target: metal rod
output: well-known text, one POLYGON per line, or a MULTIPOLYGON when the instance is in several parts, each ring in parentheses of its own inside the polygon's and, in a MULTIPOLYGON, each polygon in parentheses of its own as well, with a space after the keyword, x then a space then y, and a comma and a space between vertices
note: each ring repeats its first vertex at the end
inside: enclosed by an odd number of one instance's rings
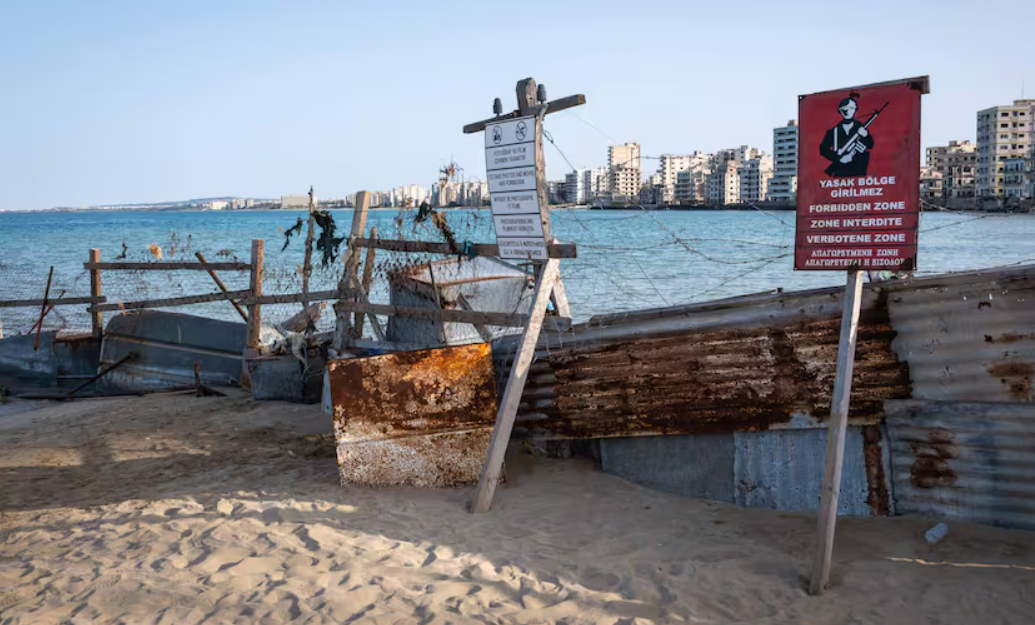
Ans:
POLYGON ((43 321, 48 311, 48 304, 49 294, 52 282, 54 267, 51 265, 49 272, 44 295, 42 307, 36 330, 36 335, 34 343, 34 351, 38 350, 43 321))

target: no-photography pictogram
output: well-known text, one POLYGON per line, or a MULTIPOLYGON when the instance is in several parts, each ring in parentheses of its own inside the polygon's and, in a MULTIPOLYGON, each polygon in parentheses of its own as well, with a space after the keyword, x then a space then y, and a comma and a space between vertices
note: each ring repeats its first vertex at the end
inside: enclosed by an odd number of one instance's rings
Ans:
POLYGON ((527 133, 527 127, 525 122, 518 122, 516 129, 516 136, 518 140, 522 140, 526 137, 527 133))
POLYGON ((502 131, 500 126, 494 126, 492 132, 493 144, 497 144, 501 143, 502 139, 502 131))

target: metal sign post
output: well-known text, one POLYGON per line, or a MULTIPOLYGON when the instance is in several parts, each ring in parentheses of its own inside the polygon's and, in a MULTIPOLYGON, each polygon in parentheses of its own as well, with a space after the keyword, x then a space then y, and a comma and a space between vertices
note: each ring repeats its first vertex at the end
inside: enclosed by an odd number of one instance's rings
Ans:
POLYGON ((498 98, 495 105, 496 118, 464 126, 464 133, 485 131, 486 169, 498 248, 500 258, 529 260, 537 263, 537 276, 532 305, 499 407, 488 454, 471 510, 477 514, 490 510, 495 490, 501 475, 506 449, 512 433, 517 411, 543 323, 548 303, 552 298, 558 309, 569 314, 559 271, 559 256, 552 253, 557 240, 551 239, 542 140, 542 123, 544 115, 585 103, 585 96, 578 95, 547 103, 544 88, 529 77, 517 83, 518 109, 504 116, 498 98))
POLYGON ((795 270, 848 270, 828 435, 826 466, 821 490, 816 549, 809 593, 822 594, 829 580, 841 482, 845 442, 862 295, 863 270, 911 271, 916 268, 919 209, 920 123, 920 96, 930 90, 927 76, 807 95, 799 97, 799 158, 795 260, 795 270))

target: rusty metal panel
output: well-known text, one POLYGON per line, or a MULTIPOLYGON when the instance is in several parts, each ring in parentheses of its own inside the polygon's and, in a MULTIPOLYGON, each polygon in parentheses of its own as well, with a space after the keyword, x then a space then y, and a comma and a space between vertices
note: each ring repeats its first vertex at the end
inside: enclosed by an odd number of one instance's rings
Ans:
POLYGON ((488 343, 331 361, 328 366, 339 465, 342 482, 375 486, 405 484, 422 487, 451 487, 477 482, 487 455, 497 412, 496 391, 492 368, 491 351, 488 343))
POLYGON ((1027 266, 1008 270, 985 271, 953 276, 934 277, 891 288, 888 293, 888 304, 892 323, 897 333, 894 343, 895 351, 908 363, 913 385, 913 398, 935 400, 1035 402, 1035 267, 1027 266))
MULTIPOLYGON (((840 325, 841 289, 824 289, 809 292, 755 296, 693 306, 595 318, 569 334, 544 337, 519 409, 516 435, 537 438, 592 438, 822 427, 829 413, 840 325)), ((884 399, 909 397, 909 372, 891 348, 894 337, 883 296, 872 288, 865 295, 857 350, 850 419, 855 426, 880 421, 884 399)), ((501 366, 511 348, 504 340, 496 343, 501 366)))
POLYGON ((887 426, 891 448, 894 495, 898 512, 924 514, 963 521, 1035 530, 1035 405, 1028 403, 971 402, 907 400, 886 402, 887 426))

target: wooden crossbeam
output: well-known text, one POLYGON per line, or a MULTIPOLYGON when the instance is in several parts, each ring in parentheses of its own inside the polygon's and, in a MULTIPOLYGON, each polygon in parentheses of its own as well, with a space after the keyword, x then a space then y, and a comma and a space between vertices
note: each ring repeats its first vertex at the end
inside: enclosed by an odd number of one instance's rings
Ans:
POLYGON ((249 290, 234 291, 169 298, 149 300, 143 300, 96 305, 91 308, 91 312, 115 311, 125 309, 139 309, 169 307, 202 303, 232 299, 240 299, 251 295, 249 290))
MULTIPOLYGON (((359 238, 352 242, 354 246, 360 248, 374 248, 394 252, 417 253, 430 253, 448 255, 456 254, 458 250, 454 250, 446 243, 440 242, 378 239, 359 238)), ((569 259, 577 258, 577 245, 570 243, 550 243, 547 247, 550 258, 569 259)), ((499 255, 498 244, 471 244, 471 250, 478 256, 486 256, 495 257, 499 255)))
POLYGON ((83 265, 86 270, 179 270, 220 271, 249 271, 251 267, 250 263, 229 262, 205 263, 177 261, 173 262, 156 262, 152 263, 144 262, 88 262, 83 265))
MULTIPOLYGON (((580 93, 576 95, 570 96, 547 102, 547 107, 546 114, 554 113, 567 109, 582 105, 586 103, 586 97, 580 93)), ((462 131, 467 134, 483 131, 488 125, 519 117, 528 113, 513 111, 496 117, 465 125, 462 131)))
POLYGON ((80 297, 68 298, 46 299, 4 300, 0 300, 0 308, 33 307, 43 306, 45 302, 47 306, 76 305, 102 303, 107 301, 107 297, 80 297))

